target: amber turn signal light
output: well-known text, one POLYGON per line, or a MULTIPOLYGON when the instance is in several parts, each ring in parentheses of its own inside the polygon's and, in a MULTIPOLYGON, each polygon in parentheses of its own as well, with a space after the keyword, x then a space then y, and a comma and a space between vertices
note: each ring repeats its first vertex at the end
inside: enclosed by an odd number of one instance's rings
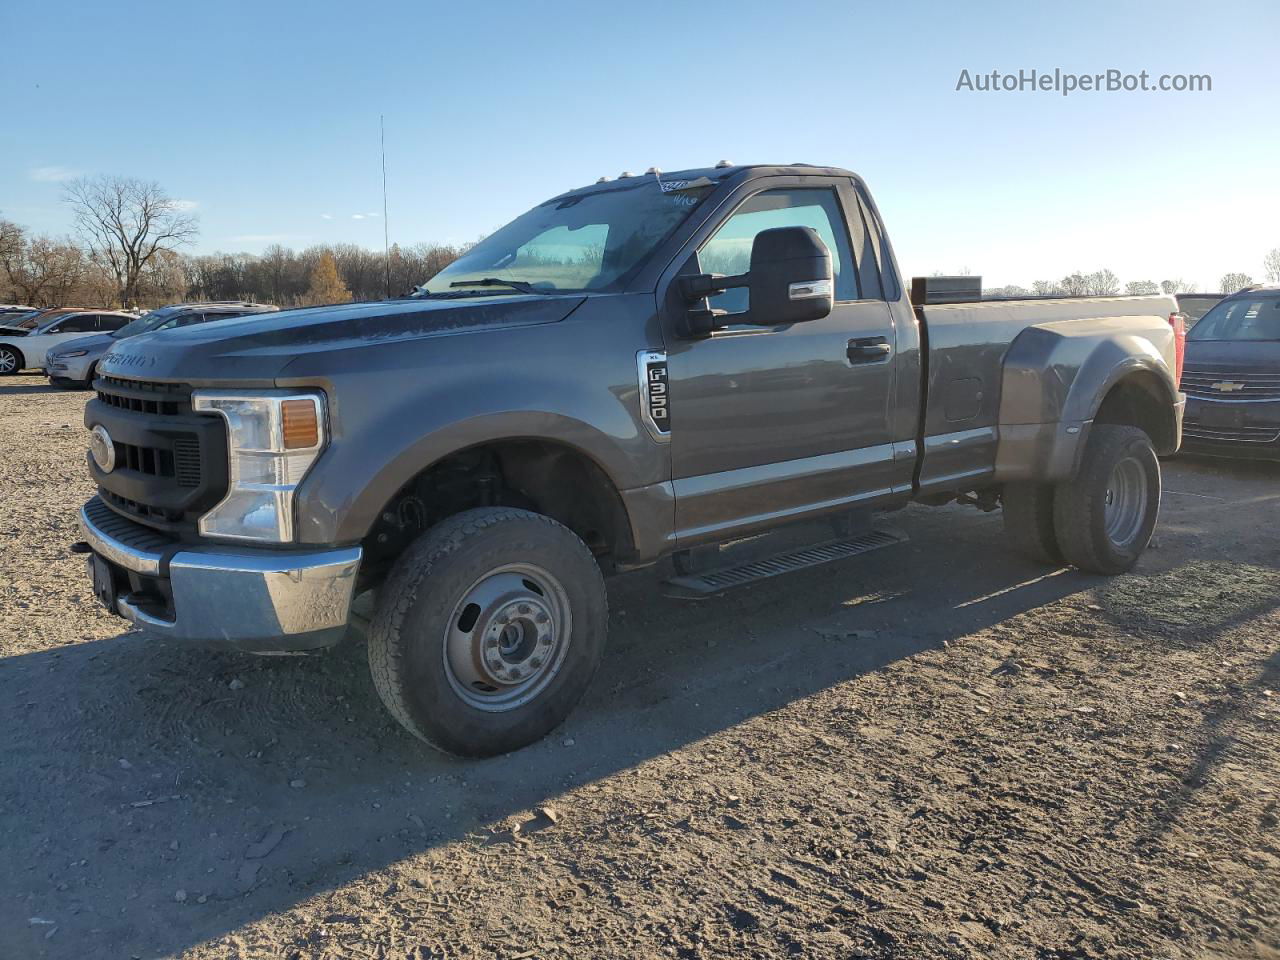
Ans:
POLYGON ((293 399, 284 401, 281 405, 284 448, 288 450, 310 448, 317 446, 319 442, 319 427, 316 403, 308 399, 293 399))

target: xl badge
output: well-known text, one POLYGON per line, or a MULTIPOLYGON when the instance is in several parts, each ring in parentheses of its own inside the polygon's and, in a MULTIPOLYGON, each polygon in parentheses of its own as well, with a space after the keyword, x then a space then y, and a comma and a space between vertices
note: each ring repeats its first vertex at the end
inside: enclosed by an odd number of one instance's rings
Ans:
POLYGON ((1234 392, 1244 389, 1245 384, 1231 381, 1220 381, 1212 384, 1212 387, 1219 392, 1234 392))
POLYGON ((660 441, 670 439, 671 419, 667 360, 666 353, 657 351, 643 351, 638 354, 638 371, 640 392, 641 416, 653 436, 660 441))
POLYGON ((95 464, 105 473, 110 473, 116 465, 116 450, 113 442, 106 428, 99 424, 92 427, 90 439, 90 451, 95 464))

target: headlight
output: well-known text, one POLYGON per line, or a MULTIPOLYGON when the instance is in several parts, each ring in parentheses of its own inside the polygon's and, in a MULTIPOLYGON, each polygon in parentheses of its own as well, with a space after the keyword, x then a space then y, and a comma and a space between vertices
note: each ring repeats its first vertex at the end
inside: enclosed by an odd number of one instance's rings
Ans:
POLYGON ((327 438, 324 401, 320 394, 279 392, 243 393, 235 391, 210 390, 193 393, 192 401, 194 410, 219 414, 227 422, 229 483, 225 498, 198 520, 200 534, 231 539, 281 543, 291 542, 294 537, 294 495, 298 485, 319 456, 327 438))
POLYGON ((85 356, 89 352, 86 350, 73 350, 50 355, 50 359, 60 360, 69 358, 85 356))

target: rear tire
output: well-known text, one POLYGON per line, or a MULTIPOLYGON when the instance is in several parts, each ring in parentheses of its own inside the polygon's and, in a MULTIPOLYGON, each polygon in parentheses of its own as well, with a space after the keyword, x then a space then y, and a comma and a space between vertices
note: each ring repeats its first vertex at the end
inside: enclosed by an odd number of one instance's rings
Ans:
POLYGON ((0 346, 0 376, 16 375, 24 368, 25 362, 22 356, 16 349, 6 346, 0 346))
POLYGON ((1054 526, 1054 484, 1025 482, 1006 484, 1002 494, 1004 530, 1013 549, 1030 560, 1047 565, 1060 565, 1063 557, 1054 526))
POLYGON ((602 658, 608 623, 607 598, 599 567, 585 544, 567 528, 545 516, 519 509, 502 507, 467 510, 428 530, 400 557, 380 592, 369 636, 369 660, 375 686, 388 711, 411 733, 443 752, 464 757, 484 757, 510 752, 542 738, 566 718, 586 690, 602 658))
POLYGON ((1087 442, 1081 467, 1077 478, 1057 485, 1054 494, 1054 527, 1064 559, 1083 571, 1108 575, 1123 573, 1132 568, 1149 543, 1157 521, 1161 495, 1160 465, 1148 435, 1139 428, 1107 424, 1094 425, 1087 442))

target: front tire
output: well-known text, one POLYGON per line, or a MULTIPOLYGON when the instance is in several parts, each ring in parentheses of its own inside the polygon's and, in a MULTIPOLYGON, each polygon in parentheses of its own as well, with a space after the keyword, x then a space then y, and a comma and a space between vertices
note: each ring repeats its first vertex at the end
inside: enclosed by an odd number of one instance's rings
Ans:
POLYGON ((25 362, 20 353, 13 348, 6 346, 0 346, 0 376, 16 375, 23 369, 25 362))
POLYGON ((540 739, 565 720, 584 693, 601 661, 608 627, 607 599, 601 572, 587 546, 567 528, 547 517, 518 508, 471 509, 445 520, 415 541, 397 562, 380 592, 369 636, 369 660, 374 683, 385 706, 408 731, 443 752, 464 757, 485 757, 509 752, 540 739))
POLYGON ((1054 528, 1065 560, 1083 571, 1108 575, 1123 573, 1132 568, 1148 545, 1157 521, 1161 496, 1161 476, 1159 462, 1147 433, 1136 427, 1102 424, 1092 427, 1077 478, 1058 485, 1054 494, 1054 528))

